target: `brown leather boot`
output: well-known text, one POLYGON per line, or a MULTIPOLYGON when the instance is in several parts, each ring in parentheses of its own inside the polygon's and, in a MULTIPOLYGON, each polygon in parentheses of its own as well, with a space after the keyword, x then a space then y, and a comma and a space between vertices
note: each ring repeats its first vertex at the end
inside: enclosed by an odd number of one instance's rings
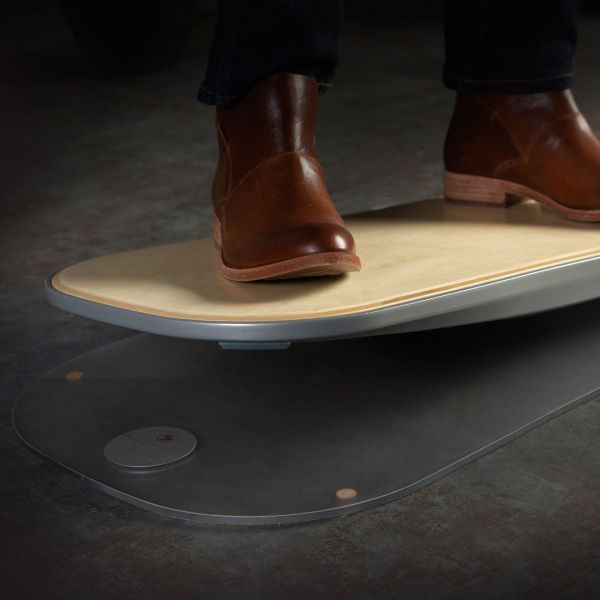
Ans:
POLYGON ((360 269, 360 261, 355 252, 354 240, 334 206, 326 188, 322 169, 315 150, 315 129, 319 87, 314 79, 299 74, 279 73, 264 80, 252 88, 235 108, 217 109, 217 127, 220 155, 212 191, 214 210, 214 239, 220 251, 220 268, 226 278, 238 281, 339 274, 360 269))
POLYGON ((530 198, 571 219, 583 221, 600 221, 600 143, 579 111, 570 91, 518 95, 474 94, 459 93, 445 144, 445 195, 448 200, 504 206, 515 200, 530 198))

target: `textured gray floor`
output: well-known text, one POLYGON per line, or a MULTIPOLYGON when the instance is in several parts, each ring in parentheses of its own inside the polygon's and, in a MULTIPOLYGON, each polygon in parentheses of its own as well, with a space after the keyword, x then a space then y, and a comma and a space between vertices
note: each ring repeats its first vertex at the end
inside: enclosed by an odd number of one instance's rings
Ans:
MULTIPOLYGON (((16 12, 0 24, 4 81, 0 99, 2 108, 1 305, 2 366, 0 450, 2 478, 0 569, 2 588, 16 598, 462 598, 596 598, 600 583, 599 450, 600 402, 590 402, 418 493, 382 508, 328 522, 292 527, 252 529, 202 526, 162 519, 80 486, 76 480, 34 457, 18 442, 9 422, 14 399, 39 375, 75 355, 131 333, 61 313, 45 303, 41 284, 48 274, 67 263, 114 251, 195 237, 208 233, 208 193, 215 152, 211 108, 198 106, 193 96, 202 72, 212 17, 199 18, 183 62, 174 68, 137 77, 94 78, 76 50, 57 11, 51 7, 16 12)), ((337 207, 346 212, 427 197, 440 192, 440 150, 452 96, 437 81, 442 62, 440 25, 431 21, 396 22, 384 19, 348 22, 343 35, 344 57, 334 89, 322 103, 319 145, 337 207)), ((588 18, 582 26, 577 95, 592 123, 600 130, 600 19, 588 18)))

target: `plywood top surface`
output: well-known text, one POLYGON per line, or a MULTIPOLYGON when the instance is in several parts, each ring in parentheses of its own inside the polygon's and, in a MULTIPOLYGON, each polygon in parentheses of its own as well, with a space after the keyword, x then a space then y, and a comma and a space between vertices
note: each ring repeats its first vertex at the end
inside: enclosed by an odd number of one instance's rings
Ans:
POLYGON ((533 202, 524 202, 507 210, 448 204, 439 199, 382 209, 345 217, 354 236, 363 265, 361 272, 334 277, 269 282, 239 283, 225 280, 218 270, 214 245, 210 238, 148 248, 94 258, 64 269, 52 278, 53 287, 65 294, 139 312, 177 318, 211 321, 285 320, 355 313, 410 301, 568 262, 600 255, 600 224, 574 223, 548 212, 533 202))

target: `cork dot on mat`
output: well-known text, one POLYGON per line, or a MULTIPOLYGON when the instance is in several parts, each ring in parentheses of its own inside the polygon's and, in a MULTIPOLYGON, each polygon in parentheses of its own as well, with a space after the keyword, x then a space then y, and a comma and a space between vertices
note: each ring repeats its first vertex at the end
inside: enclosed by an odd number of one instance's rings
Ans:
POLYGON ((65 379, 68 381, 78 381, 82 379, 84 375, 83 371, 71 371, 66 374, 65 379))
POLYGON ((336 497, 341 500, 347 500, 352 499, 357 497, 357 492, 355 489, 351 488, 343 488, 336 491, 336 497))

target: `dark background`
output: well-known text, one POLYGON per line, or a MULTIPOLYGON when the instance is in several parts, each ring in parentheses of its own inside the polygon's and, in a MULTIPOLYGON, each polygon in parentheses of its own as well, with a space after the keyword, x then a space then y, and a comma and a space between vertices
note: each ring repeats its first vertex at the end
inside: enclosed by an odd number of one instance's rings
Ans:
MULTIPOLYGON (((0 331, 2 352, 0 400, 1 511, 0 579, 5 597, 24 598, 442 598, 597 598, 600 581, 599 458, 600 403, 594 400, 425 489, 388 506, 328 522, 292 527, 247 529, 203 526, 161 518, 80 486, 78 481, 25 450, 11 428, 11 411, 16 398, 40 375, 77 355, 133 333, 63 313, 46 304, 43 289, 44 278, 64 265, 107 253, 209 235, 209 193, 216 152, 212 108, 195 102, 214 22, 214 3, 163 3, 164 13, 135 13, 128 2, 82 2, 69 5, 76 14, 82 5, 98 9, 88 34, 75 39, 58 2, 5 2, 0 9, 1 111, 0 168, 0 331), (105 23, 113 25, 110 36, 103 35, 105 23), (135 27, 125 27, 133 15, 135 27)), ((333 88, 321 102, 318 142, 330 190, 341 213, 429 198, 441 192, 441 148, 453 98, 440 82, 443 51, 440 2, 350 2, 342 37, 342 60, 333 88)), ((597 2, 590 3, 582 23, 576 71, 576 97, 593 126, 600 131, 600 20, 597 2)))

